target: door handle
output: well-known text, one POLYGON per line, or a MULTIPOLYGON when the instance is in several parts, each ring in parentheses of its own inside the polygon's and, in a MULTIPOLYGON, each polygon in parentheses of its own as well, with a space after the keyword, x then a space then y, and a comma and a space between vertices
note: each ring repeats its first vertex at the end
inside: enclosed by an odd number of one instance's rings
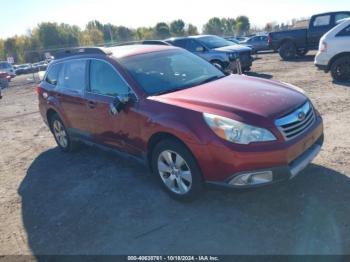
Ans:
POLYGON ((90 109, 94 109, 96 106, 96 102, 92 101, 88 101, 87 104, 87 105, 90 109))

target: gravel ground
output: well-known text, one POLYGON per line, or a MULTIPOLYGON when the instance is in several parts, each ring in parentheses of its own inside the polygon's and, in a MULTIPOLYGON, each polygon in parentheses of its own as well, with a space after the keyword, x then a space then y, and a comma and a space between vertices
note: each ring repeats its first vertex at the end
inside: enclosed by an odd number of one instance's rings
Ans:
POLYGON ((310 166, 292 181, 254 190, 236 191, 209 190, 197 201, 185 204, 176 202, 163 193, 145 168, 138 163, 126 158, 85 146, 76 153, 66 154, 58 150, 52 137, 39 115, 34 85, 30 83, 30 76, 21 76, 14 79, 9 88, 3 90, 3 98, 0 103, 0 255, 11 254, 203 254, 350 254, 350 201, 350 85, 333 84, 329 75, 315 69, 311 55, 293 62, 282 62, 277 54, 262 54, 254 64, 251 75, 285 81, 304 88, 324 118, 325 142, 322 151, 310 166))

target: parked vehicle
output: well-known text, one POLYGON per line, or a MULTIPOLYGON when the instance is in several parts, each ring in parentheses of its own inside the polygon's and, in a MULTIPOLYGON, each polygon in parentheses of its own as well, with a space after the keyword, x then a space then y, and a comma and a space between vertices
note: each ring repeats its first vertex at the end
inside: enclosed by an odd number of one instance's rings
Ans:
POLYGON ((15 71, 16 75, 20 75, 25 74, 33 73, 34 71, 32 64, 28 64, 30 63, 26 64, 17 65, 17 67, 15 71))
POLYGON ((290 179, 299 173, 319 152, 323 139, 322 117, 299 88, 284 83, 241 75, 226 75, 205 60, 183 49, 170 46, 154 45, 132 45, 115 47, 106 49, 92 48, 71 52, 68 57, 58 59, 50 64, 44 79, 37 88, 40 112, 43 119, 49 126, 59 147, 64 151, 72 151, 78 140, 91 144, 119 150, 145 160, 165 190, 176 199, 187 200, 197 196, 203 188, 204 183, 240 188, 264 185, 290 179))
POLYGON ((12 65, 6 61, 0 61, 0 71, 3 71, 7 73, 12 77, 10 78, 14 78, 16 75, 12 65))
POLYGON ((279 50, 279 53, 282 59, 287 60, 293 59, 296 55, 300 56, 304 56, 309 50, 318 48, 320 38, 324 34, 339 23, 340 20, 350 16, 350 11, 342 11, 338 12, 332 12, 319 14, 312 16, 309 23, 309 27, 306 29, 298 29, 282 31, 275 32, 269 33, 268 37, 269 45, 273 50, 279 50))
POLYGON ((271 50, 270 45, 269 47, 268 39, 267 35, 261 35, 259 36, 254 36, 242 42, 239 43, 242 45, 244 45, 249 47, 252 48, 253 52, 256 53, 260 51, 264 51, 271 50))
POLYGON ((326 73, 330 71, 333 79, 339 81, 350 80, 350 18, 342 20, 340 24, 332 29, 323 36, 320 41, 319 48, 318 52, 315 58, 315 65, 321 70, 325 71, 326 73))
POLYGON ((47 65, 49 65, 45 62, 47 61, 42 61, 40 62, 39 62, 32 64, 32 72, 46 71, 45 70, 47 69, 47 65))
MULTIPOLYGON (((227 37, 225 38, 228 42, 229 41, 236 45, 243 45, 243 44, 236 39, 234 38, 236 37, 227 37)), ((255 51, 254 51, 252 46, 248 44, 244 44, 244 46, 248 47, 252 49, 252 53, 255 53, 255 51)))
POLYGON ((236 71, 236 63, 235 61, 236 57, 239 57, 241 65, 243 71, 249 71, 252 65, 253 58, 251 57, 252 51, 250 48, 243 46, 235 44, 220 37, 212 35, 197 35, 199 36, 194 36, 173 38, 164 40, 172 45, 183 48, 203 58, 224 71, 228 73, 236 71))
POLYGON ((1 89, 3 88, 7 88, 9 86, 9 82, 11 78, 11 77, 8 73, 4 71, 0 71, 0 99, 2 98, 1 89))

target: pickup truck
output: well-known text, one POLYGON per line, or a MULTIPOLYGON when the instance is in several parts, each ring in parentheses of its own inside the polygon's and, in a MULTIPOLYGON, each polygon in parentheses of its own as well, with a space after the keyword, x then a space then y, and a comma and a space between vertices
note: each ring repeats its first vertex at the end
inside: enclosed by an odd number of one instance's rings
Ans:
POLYGON ((296 55, 303 56, 310 50, 318 48, 320 38, 328 31, 338 24, 340 20, 345 18, 350 17, 350 11, 341 11, 337 12, 333 12, 325 13, 314 15, 310 19, 308 28, 304 28, 291 30, 279 31, 269 33, 268 37, 268 41, 270 48, 274 50, 278 50, 280 55, 283 60, 290 60, 296 57, 296 55))

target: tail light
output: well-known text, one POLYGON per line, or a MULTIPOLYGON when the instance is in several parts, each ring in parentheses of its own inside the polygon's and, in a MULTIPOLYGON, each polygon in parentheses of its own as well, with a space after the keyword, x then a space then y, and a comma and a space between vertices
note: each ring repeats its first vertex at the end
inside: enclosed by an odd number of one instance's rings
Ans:
POLYGON ((327 52, 327 43, 323 41, 320 43, 319 51, 322 52, 327 52))
POLYGON ((272 44, 272 37, 269 33, 268 38, 268 44, 272 44))
POLYGON ((41 90, 41 88, 39 84, 36 86, 36 92, 38 96, 40 96, 41 90))

